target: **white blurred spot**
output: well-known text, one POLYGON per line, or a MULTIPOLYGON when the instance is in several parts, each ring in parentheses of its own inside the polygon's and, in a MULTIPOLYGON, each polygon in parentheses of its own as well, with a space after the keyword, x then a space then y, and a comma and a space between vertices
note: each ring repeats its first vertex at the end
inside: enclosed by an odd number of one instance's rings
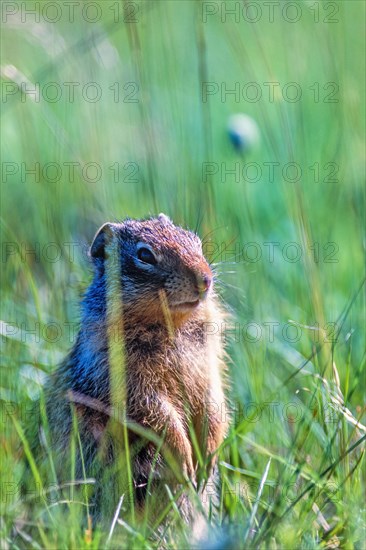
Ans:
POLYGON ((231 141, 236 148, 242 150, 251 149, 259 144, 260 140, 260 132, 256 121, 251 117, 247 115, 239 113, 229 117, 228 126, 228 130, 231 141))

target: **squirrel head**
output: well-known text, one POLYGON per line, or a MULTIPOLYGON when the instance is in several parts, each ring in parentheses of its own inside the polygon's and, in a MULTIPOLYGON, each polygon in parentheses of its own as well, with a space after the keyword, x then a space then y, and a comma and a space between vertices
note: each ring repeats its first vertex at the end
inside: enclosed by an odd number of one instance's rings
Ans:
POLYGON ((108 277, 108 272, 114 277, 119 277, 124 312, 132 319, 143 319, 149 322, 157 322, 171 319, 174 325, 178 325, 185 319, 204 308, 212 291, 213 274, 203 255, 201 241, 197 235, 176 225, 163 213, 156 217, 143 220, 126 219, 121 223, 106 223, 97 231, 90 249, 90 255, 96 267, 96 276, 108 277), (117 269, 110 269, 110 265, 117 265, 117 269))

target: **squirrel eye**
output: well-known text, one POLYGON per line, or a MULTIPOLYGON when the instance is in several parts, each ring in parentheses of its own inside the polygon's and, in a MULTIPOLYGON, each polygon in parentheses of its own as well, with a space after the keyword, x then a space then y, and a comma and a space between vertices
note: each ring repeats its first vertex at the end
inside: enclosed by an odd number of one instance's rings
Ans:
POLYGON ((148 248, 142 247, 137 251, 137 258, 144 263, 152 265, 156 265, 157 261, 154 255, 148 248))

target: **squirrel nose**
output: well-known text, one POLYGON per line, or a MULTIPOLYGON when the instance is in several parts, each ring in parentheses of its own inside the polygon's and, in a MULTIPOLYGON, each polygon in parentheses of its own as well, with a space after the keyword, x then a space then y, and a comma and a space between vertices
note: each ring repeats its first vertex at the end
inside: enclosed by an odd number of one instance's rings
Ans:
POLYGON ((204 275, 196 275, 196 282, 195 287, 199 294, 203 294, 208 291, 211 285, 212 279, 211 275, 206 274, 202 274, 204 275))

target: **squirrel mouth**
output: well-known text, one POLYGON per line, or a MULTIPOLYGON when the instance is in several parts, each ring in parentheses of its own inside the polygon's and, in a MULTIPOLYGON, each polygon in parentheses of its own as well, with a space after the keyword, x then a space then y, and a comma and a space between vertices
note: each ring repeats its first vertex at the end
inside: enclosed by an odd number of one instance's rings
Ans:
POLYGON ((176 311, 185 311, 194 309, 199 305, 200 301, 201 300, 197 299, 193 301, 182 302, 175 304, 171 304, 170 308, 176 311))

